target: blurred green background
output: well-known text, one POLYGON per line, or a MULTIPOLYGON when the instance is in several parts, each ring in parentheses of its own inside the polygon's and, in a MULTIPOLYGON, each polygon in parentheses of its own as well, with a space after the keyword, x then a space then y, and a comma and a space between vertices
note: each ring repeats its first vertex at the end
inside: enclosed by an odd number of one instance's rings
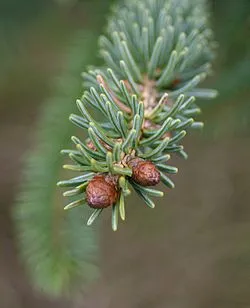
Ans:
MULTIPOLYGON (((103 0, 0 0, 0 56, 1 60, 0 79, 0 133, 2 145, 0 153, 1 172, 0 183, 1 204, 0 211, 0 304, 1 308, 66 307, 173 308, 250 308, 250 109, 249 105, 250 57, 250 1, 218 0, 210 1, 212 23, 219 46, 214 75, 207 81, 207 85, 219 89, 220 95, 215 101, 201 102, 204 111, 201 118, 207 123, 204 132, 189 136, 185 142, 190 157, 188 161, 177 161, 180 171, 176 178, 176 189, 170 192, 154 211, 147 210, 138 200, 131 199, 128 209, 128 220, 115 234, 110 230, 109 215, 102 219, 101 246, 102 250, 101 267, 101 277, 86 295, 78 295, 71 299, 53 299, 34 291, 18 257, 15 230, 11 215, 12 206, 22 179, 21 172, 23 155, 36 144, 33 135, 45 100, 52 95, 56 77, 63 71, 65 53, 78 30, 84 29, 86 34, 86 49, 91 48, 88 55, 89 64, 97 63, 97 38, 103 29, 109 8, 113 1, 103 0), (90 48, 89 39, 93 42, 90 48)), ((74 105, 75 97, 67 103, 74 105)))

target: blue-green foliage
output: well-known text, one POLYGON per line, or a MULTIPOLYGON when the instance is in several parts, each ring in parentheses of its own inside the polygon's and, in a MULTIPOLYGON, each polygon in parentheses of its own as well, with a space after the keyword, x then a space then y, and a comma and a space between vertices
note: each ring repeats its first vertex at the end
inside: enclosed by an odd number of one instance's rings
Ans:
MULTIPOLYGON (((149 196, 163 196, 161 192, 140 186, 131 179, 132 171, 126 163, 126 159, 135 157, 149 160, 154 163, 160 172, 162 182, 170 188, 174 188, 174 183, 165 173, 177 173, 177 168, 165 164, 173 152, 187 158, 180 141, 185 135, 188 128, 202 128, 204 123, 196 121, 196 117, 201 111, 194 101, 200 97, 209 99, 216 96, 216 90, 197 88, 210 72, 211 68, 210 62, 214 56, 214 45, 212 32, 209 28, 207 18, 207 10, 204 1, 178 1, 148 0, 146 1, 127 1, 115 8, 108 25, 107 35, 100 38, 100 47, 104 62, 103 66, 99 68, 93 68, 83 75, 86 90, 81 99, 77 100, 77 105, 81 115, 72 114, 69 119, 78 126, 88 131, 88 137, 84 143, 75 137, 71 137, 76 146, 76 150, 64 150, 75 164, 63 166, 67 169, 82 172, 82 176, 66 181, 59 182, 59 186, 73 186, 74 190, 66 193, 67 196, 78 195, 78 201, 69 204, 65 209, 87 204, 84 192, 90 180, 98 173, 108 173, 119 176, 122 180, 123 186, 119 183, 121 191, 120 198, 117 204, 113 206, 112 219, 113 230, 117 230, 118 218, 117 212, 119 207, 122 220, 124 216, 124 199, 129 191, 129 184, 141 196, 147 205, 154 208, 154 204, 149 196), (94 116, 97 112, 102 118, 94 116)), ((90 219, 89 224, 100 214, 101 210, 95 210, 90 219)))
POLYGON ((21 188, 22 192, 19 197, 14 213, 21 255, 23 261, 35 285, 40 289, 54 295, 61 294, 67 295, 70 286, 72 291, 75 283, 79 280, 84 281, 92 280, 96 276, 97 270, 94 264, 98 250, 95 244, 96 242, 94 230, 85 227, 82 217, 88 213, 88 208, 79 208, 66 215, 61 206, 62 201, 55 187, 61 169, 62 159, 57 155, 62 146, 68 146, 68 134, 73 134, 74 126, 64 121, 74 106, 72 98, 79 93, 81 86, 79 77, 81 70, 91 58, 91 44, 92 38, 86 31, 76 35, 65 58, 64 70, 60 78, 56 80, 54 95, 45 103, 35 138, 37 148, 27 155, 21 188), (90 46, 88 50, 84 47, 90 46))
MULTIPOLYGON (((145 76, 156 81, 157 90, 159 94, 167 89, 169 93, 177 91, 173 83, 176 79, 181 80, 177 87, 180 93, 187 92, 197 86, 211 70, 211 65, 210 63, 214 56, 214 51, 213 34, 208 24, 207 17, 207 13, 203 1, 149 1, 126 1, 126 4, 118 7, 115 12, 108 25, 107 36, 101 36, 100 41, 100 49, 107 65, 112 69, 119 79, 128 79, 128 73, 135 83, 141 84, 145 76), (190 82, 194 77, 195 79, 190 85, 190 82)), ((174 96, 177 94, 170 94, 174 96)))

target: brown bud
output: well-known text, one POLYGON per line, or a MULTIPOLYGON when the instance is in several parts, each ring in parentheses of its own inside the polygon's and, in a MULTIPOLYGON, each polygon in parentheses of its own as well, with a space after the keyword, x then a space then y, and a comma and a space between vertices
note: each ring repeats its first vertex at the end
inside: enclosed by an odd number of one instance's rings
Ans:
POLYGON ((90 141, 87 143, 87 147, 92 150, 95 151, 97 150, 95 146, 92 141, 90 141))
POLYGON ((177 78, 173 80, 171 85, 170 86, 170 90, 172 90, 176 88, 181 82, 181 79, 179 78, 177 78))
POLYGON ((99 209, 108 207, 116 203, 118 199, 119 193, 117 187, 117 179, 111 176, 107 175, 96 175, 89 183, 86 189, 86 195, 87 201, 89 206, 93 208, 99 209))
POLYGON ((180 85, 178 84, 182 81, 178 78, 177 78, 172 82, 174 83, 172 83, 174 87, 178 85, 180 85))
POLYGON ((172 136, 171 132, 166 132, 164 136, 164 138, 167 137, 171 138, 172 136))
POLYGON ((157 185, 160 181, 160 173, 152 162, 139 159, 140 158, 136 158, 132 160, 127 164, 132 168, 132 179, 137 183, 143 186, 153 186, 157 185))

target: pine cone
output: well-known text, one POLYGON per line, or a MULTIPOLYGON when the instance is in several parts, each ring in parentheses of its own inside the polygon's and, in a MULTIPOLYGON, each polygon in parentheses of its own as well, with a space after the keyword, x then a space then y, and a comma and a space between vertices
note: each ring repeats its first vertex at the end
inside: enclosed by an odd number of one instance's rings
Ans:
POLYGON ((132 169, 132 178, 134 181, 142 186, 153 186, 157 185, 160 181, 160 174, 156 167, 155 166, 151 161, 146 161, 139 158, 136 158, 127 163, 132 169))
POLYGON ((87 202, 90 207, 98 209, 109 207, 117 202, 119 194, 117 186, 117 179, 114 177, 107 175, 97 175, 90 181, 87 187, 86 192, 87 202))

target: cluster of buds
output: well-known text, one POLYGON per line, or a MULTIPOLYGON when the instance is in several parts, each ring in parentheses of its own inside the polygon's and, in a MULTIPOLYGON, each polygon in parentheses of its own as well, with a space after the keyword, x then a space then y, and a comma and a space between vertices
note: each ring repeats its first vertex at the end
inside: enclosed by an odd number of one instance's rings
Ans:
MULTIPOLYGON (((120 193, 119 182, 119 176, 115 175, 107 174, 103 174, 99 174, 95 176, 90 180, 86 189, 86 199, 89 206, 96 209, 102 209, 116 204, 118 201, 120 193)), ((148 187, 157 185, 160 181, 160 173, 157 169, 155 165, 150 161, 146 161, 142 159, 138 158, 134 158, 127 162, 132 171, 131 179, 136 183, 144 187, 148 187)))

